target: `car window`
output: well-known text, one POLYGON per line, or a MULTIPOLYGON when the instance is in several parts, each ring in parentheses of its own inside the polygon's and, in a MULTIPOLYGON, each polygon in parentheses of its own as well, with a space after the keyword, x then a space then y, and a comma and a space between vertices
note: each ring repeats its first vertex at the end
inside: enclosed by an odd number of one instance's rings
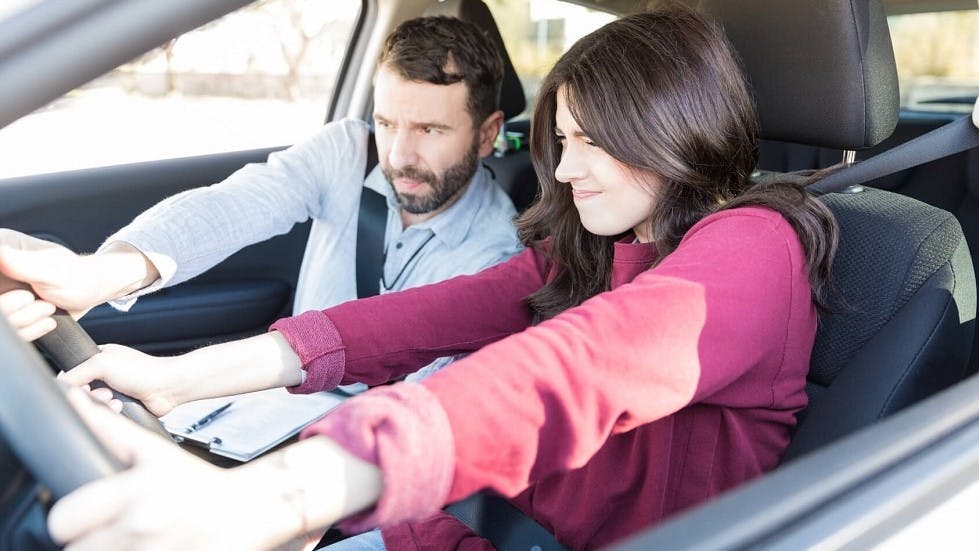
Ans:
POLYGON ((487 4, 498 26, 509 56, 520 79, 527 97, 527 108, 522 116, 527 117, 532 109, 541 81, 560 56, 581 37, 615 19, 616 15, 556 0, 487 0, 487 4))
MULTIPOLYGON (((5 161, 0 164, 0 178, 240 150, 289 145, 323 125, 337 75, 359 14, 360 2, 324 2, 320 0, 262 0, 168 42, 0 130, 0 147, 5 161)), ((32 3, 19 0, 21 9, 32 3)))
POLYGON ((902 108, 922 111, 971 112, 979 87, 979 33, 979 9, 936 13, 919 13, 889 16, 888 23, 890 28, 899 77, 902 108))
POLYGON ((39 3, 42 0, 7 0, 0 5, 0 19, 6 18, 17 13, 25 10, 39 3))

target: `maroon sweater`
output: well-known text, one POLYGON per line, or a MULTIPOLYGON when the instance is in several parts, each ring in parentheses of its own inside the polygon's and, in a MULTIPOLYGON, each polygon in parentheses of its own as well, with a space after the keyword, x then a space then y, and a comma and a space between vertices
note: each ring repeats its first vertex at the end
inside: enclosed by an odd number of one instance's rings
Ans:
POLYGON ((315 391, 354 381, 378 384, 414 370, 441 356, 479 350, 422 382, 381 387, 350 400, 304 432, 305 437, 323 433, 383 470, 385 491, 375 508, 345 522, 348 529, 359 530, 381 525, 388 548, 478 548, 489 544, 474 537, 459 523, 438 512, 442 505, 486 488, 514 498, 513 503, 554 533, 559 541, 575 550, 605 545, 774 467, 785 449, 796 413, 806 405, 804 386, 816 325, 804 252, 791 226, 774 211, 750 206, 705 217, 688 232, 676 250, 654 268, 655 250, 651 245, 616 243, 611 290, 534 327, 523 298, 543 285, 550 269, 542 254, 529 249, 503 265, 438 284, 339 305, 324 312, 309 312, 275 323, 302 359, 308 379, 296 392, 315 391))

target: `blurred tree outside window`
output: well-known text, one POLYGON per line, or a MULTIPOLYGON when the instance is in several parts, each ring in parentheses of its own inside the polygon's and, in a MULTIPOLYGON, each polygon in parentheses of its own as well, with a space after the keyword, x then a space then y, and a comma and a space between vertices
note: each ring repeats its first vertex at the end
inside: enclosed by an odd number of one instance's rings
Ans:
POLYGON ((603 25, 616 19, 615 15, 556 0, 485 0, 502 35, 508 54, 522 83, 527 99, 527 109, 523 116, 529 116, 541 82, 558 58, 580 38, 603 25))
POLYGON ((937 12, 889 16, 888 20, 899 75, 901 102, 903 108, 926 111, 971 112, 979 89, 979 10, 937 12))
POLYGON ((9 154, 0 166, 0 178, 14 176, 293 144, 322 126, 338 72, 359 12, 360 2, 329 2, 321 0, 262 0, 172 40, 0 130, 0 149, 9 154))

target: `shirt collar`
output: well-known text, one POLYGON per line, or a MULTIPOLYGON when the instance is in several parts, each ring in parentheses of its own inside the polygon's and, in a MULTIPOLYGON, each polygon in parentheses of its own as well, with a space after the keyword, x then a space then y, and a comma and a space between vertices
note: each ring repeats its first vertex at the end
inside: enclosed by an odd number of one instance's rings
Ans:
MULTIPOLYGON (((428 229, 432 231, 438 239, 451 249, 459 246, 469 233, 476 219, 475 213, 479 208, 486 191, 486 186, 495 185, 487 169, 480 163, 469 184, 460 198, 447 209, 428 220, 412 225, 411 228, 428 229)), ((389 209, 393 212, 400 213, 400 207, 397 203, 393 190, 378 166, 374 169, 365 182, 365 186, 378 192, 385 196, 389 209)))

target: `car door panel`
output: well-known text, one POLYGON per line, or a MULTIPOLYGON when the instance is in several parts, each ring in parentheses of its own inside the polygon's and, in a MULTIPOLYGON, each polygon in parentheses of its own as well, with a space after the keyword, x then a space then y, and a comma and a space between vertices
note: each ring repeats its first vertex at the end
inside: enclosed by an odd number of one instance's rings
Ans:
MULTIPOLYGON (((265 331, 272 321, 290 312, 299 267, 309 229, 309 223, 296 225, 291 232, 245 248, 197 278, 141 299, 129 313, 117 312, 107 306, 97 307, 82 319, 82 324, 99 343, 113 342, 130 345, 156 353, 177 353, 200 345, 265 331)), ((78 252, 92 252, 108 236, 158 201, 185 190, 218 182, 245 164, 264 161, 273 149, 258 150, 158 161, 15 178, 0 181, 0 225, 63 244, 78 252)))
POLYGON ((285 282, 269 279, 245 280, 236 279, 228 282, 196 282, 165 289, 140 299, 129 312, 120 312, 105 304, 92 310, 81 320, 81 324, 97 343, 110 342, 131 345, 148 352, 168 352, 178 349, 192 348, 209 343, 216 339, 222 340, 263 331, 287 306, 291 290, 285 282))

